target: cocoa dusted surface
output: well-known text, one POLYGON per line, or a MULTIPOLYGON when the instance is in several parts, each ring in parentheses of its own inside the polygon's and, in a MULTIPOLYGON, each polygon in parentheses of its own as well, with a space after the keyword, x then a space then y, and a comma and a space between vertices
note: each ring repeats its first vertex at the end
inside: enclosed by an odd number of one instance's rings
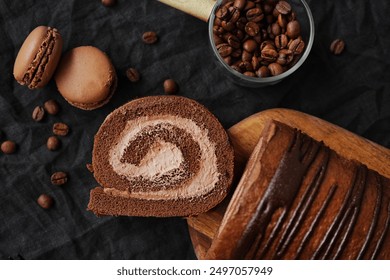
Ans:
POLYGON ((0 141, 11 140, 18 144, 17 153, 10 155, 0 154, 0 196, 1 200, 0 223, 0 258, 49 259, 191 259, 195 258, 188 233, 186 221, 180 218, 97 217, 87 210, 90 190, 97 185, 92 175, 85 167, 91 160, 93 137, 106 116, 112 111, 135 97, 163 94, 163 82, 171 77, 180 85, 178 94, 195 99, 213 112, 226 129, 257 111, 278 107, 292 108, 325 119, 382 145, 390 148, 390 83, 388 76, 390 57, 387 53, 390 42, 390 8, 387 0, 367 1, 307 0, 313 14, 316 30, 316 35, 311 54, 299 70, 278 85, 260 89, 242 88, 228 80, 216 62, 208 44, 207 24, 154 0, 136 1, 118 1, 118 5, 108 8, 95 0, 43 1, 0 0, 0 131, 0 141), (13 77, 13 65, 18 51, 29 32, 39 25, 51 26, 58 29, 64 41, 63 52, 82 45, 93 45, 106 52, 112 60, 118 75, 118 88, 110 102, 99 109, 89 112, 72 107, 60 95, 53 80, 44 88, 32 91, 18 84, 13 77), (71 126, 71 133, 61 140, 63 145, 57 152, 48 151, 44 143, 51 134, 50 128, 54 122, 64 122, 71 126), (31 118, 32 109, 50 99, 56 99, 62 108, 57 116, 50 116, 41 123, 35 123, 31 118), (61 188, 52 187, 49 175, 58 170, 69 172, 69 181, 61 188), (347 44, 340 56, 333 56, 328 49, 335 38, 342 38, 347 44), (45 211, 35 201, 44 192, 55 199, 54 207, 45 211), (155 45, 145 45, 142 41, 142 33, 152 30, 157 32, 159 40, 155 45), (136 83, 129 82, 125 73, 130 66, 136 68, 141 73, 141 80, 136 83))

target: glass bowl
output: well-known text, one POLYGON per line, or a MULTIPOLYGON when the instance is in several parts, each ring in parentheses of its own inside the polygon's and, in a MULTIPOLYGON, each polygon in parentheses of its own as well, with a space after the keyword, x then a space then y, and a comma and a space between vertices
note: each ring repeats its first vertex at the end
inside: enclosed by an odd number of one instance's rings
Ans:
POLYGON ((210 16, 208 29, 209 33, 209 39, 211 47, 220 65, 224 68, 228 77, 232 79, 234 82, 247 87, 260 87, 272 85, 278 83, 295 72, 305 61, 309 54, 313 44, 315 32, 313 16, 307 3, 303 0, 286 0, 290 4, 292 9, 296 14, 296 19, 300 22, 301 36, 305 44, 305 49, 300 55, 299 60, 289 69, 279 75, 267 77, 253 77, 245 75, 231 68, 220 55, 214 42, 213 30, 214 22, 216 17, 215 14, 219 6, 226 3, 226 0, 218 0, 214 6, 210 16))

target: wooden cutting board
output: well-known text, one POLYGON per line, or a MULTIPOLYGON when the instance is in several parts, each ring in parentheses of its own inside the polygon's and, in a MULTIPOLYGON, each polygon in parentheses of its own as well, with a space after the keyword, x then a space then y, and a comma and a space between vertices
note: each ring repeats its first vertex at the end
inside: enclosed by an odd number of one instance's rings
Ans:
MULTIPOLYGON (((230 128, 228 132, 235 151, 235 181, 232 192, 237 184, 245 167, 247 161, 252 151, 257 143, 262 130, 267 122, 271 120, 276 120, 298 129, 310 136, 317 141, 322 141, 329 147, 346 158, 359 161, 384 176, 390 178, 390 150, 365 139, 337 126, 315 117, 296 111, 285 109, 272 109, 258 113, 247 118, 230 128)), ((213 209, 206 213, 193 217, 187 218, 191 239, 198 259, 204 259, 207 251, 211 244, 213 238, 218 229, 223 216, 230 199, 230 195, 223 202, 213 209)))

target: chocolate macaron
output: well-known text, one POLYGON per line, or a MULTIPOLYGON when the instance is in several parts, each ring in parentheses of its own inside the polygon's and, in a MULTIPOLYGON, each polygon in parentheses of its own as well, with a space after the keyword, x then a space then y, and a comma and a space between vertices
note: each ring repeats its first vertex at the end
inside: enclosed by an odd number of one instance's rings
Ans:
POLYGON ((61 94, 71 105, 84 110, 92 110, 100 107, 108 103, 116 88, 117 82, 117 78, 115 69, 107 55, 98 48, 91 46, 82 46, 70 50, 65 54, 60 63, 55 74, 55 79, 58 89, 61 94))
POLYGON ((57 29, 45 26, 38 26, 27 37, 19 51, 15 61, 13 73, 16 81, 22 85, 26 85, 31 89, 42 88, 49 82, 57 66, 61 56, 63 41, 61 36, 57 29))

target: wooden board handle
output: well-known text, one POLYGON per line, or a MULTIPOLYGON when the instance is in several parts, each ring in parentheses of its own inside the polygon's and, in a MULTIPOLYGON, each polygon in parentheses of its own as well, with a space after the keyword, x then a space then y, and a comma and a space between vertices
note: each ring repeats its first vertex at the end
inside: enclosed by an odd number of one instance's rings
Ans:
POLYGON ((158 0, 158 1, 168 5, 189 14, 202 20, 206 22, 207 22, 211 13, 212 9, 214 6, 216 2, 215 0, 158 0))

